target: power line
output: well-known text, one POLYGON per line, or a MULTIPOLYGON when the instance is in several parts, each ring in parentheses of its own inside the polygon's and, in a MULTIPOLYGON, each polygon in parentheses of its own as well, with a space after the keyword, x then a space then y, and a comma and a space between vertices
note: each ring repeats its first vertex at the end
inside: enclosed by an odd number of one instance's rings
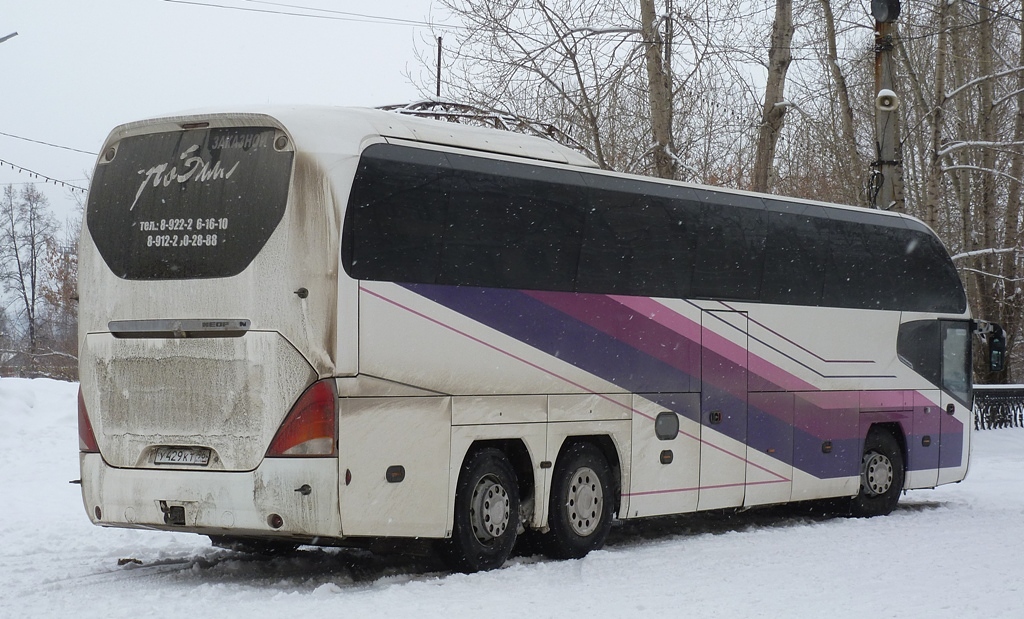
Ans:
POLYGON ((314 11, 323 13, 375 20, 383 20, 389 23, 393 22, 397 25, 426 26, 433 26, 433 24, 418 20, 413 20, 380 16, 313 7, 294 5, 266 0, 242 0, 251 3, 301 10, 314 11))
MULTIPOLYGON (((330 15, 320 15, 265 9, 250 8, 193 0, 161 0, 169 3, 275 15, 280 15, 365 23, 374 23, 414 27, 425 27, 443 30, 473 30, 470 26, 433 23, 425 21, 404 19, 303 6, 265 0, 238 0, 241 1, 300 10, 322 12, 330 15)), ((730 44, 729 48, 757 51, 764 50, 763 46, 730 44)), ((587 38, 605 41, 617 41, 622 38, 603 35, 595 35, 587 38)), ((790 46, 795 50, 812 50, 816 49, 812 43, 790 46)), ((860 59, 860 56, 841 58, 845 60, 860 59)), ((638 44, 645 43, 639 39, 638 44)), ((724 45, 718 48, 725 49, 724 45)))
POLYGON ((12 138, 43 145, 61 149, 80 153, 95 156, 97 153, 51 143, 24 137, 0 131, 0 135, 12 138))
POLYGON ((46 175, 2 159, 0 159, 0 167, 7 165, 21 173, 26 173, 45 182, 51 183, 71 190, 86 193, 86 189, 72 184, 46 175))
POLYGON ((300 6, 257 0, 246 0, 268 5, 299 10, 314 11, 330 14, 322 15, 267 9, 252 8, 189 0, 161 0, 169 3, 240 11, 264 14, 292 16, 362 23, 372 23, 412 27, 434 27, 446 29, 465 28, 461 26, 451 26, 431 23, 423 21, 355 13, 334 10, 300 6))

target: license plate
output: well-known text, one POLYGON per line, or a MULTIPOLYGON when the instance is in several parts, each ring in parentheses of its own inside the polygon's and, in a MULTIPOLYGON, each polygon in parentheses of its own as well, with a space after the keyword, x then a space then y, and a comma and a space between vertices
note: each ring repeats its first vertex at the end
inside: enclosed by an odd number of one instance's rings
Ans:
POLYGON ((209 464, 211 450, 207 448, 175 447, 161 447, 156 450, 154 463, 158 465, 174 465, 205 466, 209 464))

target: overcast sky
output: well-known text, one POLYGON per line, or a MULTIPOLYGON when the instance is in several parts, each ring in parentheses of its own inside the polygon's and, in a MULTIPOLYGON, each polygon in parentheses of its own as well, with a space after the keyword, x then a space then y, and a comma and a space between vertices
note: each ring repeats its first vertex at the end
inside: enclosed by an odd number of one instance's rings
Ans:
MULTIPOLYGON (((433 33, 424 23, 443 16, 431 13, 432 0, 0 0, 0 38, 16 31, 19 35, 0 44, 0 160, 85 188, 97 152, 112 127, 125 122, 200 107, 259 103, 373 106, 414 101, 422 98, 406 74, 429 76, 416 58, 416 48, 427 49, 433 33), (291 16, 280 13, 314 13, 321 18, 291 16), (86 152, 48 146, 26 140, 36 140, 86 152), (312 7, 328 11, 300 10, 288 7, 312 7), (372 19, 338 12, 385 18, 372 19)), ((35 181, 63 220, 75 206, 69 192, 0 163, 0 186, 35 181)))

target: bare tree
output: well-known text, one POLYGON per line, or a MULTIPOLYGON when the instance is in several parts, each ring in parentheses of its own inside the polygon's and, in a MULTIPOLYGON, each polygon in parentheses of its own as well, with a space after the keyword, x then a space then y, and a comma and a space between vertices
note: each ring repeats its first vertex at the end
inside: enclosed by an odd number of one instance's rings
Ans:
POLYGON ((42 304, 39 319, 40 340, 44 343, 47 351, 40 363, 51 377, 73 380, 77 380, 77 335, 78 319, 77 308, 78 242, 82 219, 77 218, 68 222, 60 235, 54 235, 47 244, 43 260, 44 280, 41 292, 42 304))
POLYGON ((1001 382, 1012 379, 1020 371, 1020 360, 1013 350, 1022 330, 1021 293, 1022 259, 1020 194, 1024 168, 1024 97, 1024 51, 1020 21, 1024 11, 1023 5, 981 0, 975 3, 915 2, 911 10, 918 16, 908 27, 898 51, 912 96, 904 116, 907 127, 921 129, 908 132, 904 145, 912 180, 918 181, 925 191, 907 206, 934 228, 956 255, 975 315, 1001 323, 1006 331, 1010 364, 1007 372, 990 375, 981 359, 976 360, 976 381, 1001 382))
POLYGON ((0 281, 7 292, 15 297, 16 317, 23 321, 26 335, 25 348, 29 375, 38 374, 38 357, 42 351, 40 345, 40 310, 45 276, 43 265, 47 247, 51 242, 57 226, 50 212, 47 198, 30 183, 17 193, 10 184, 5 188, 0 208, 0 281))
MULTIPOLYGON (((671 0, 533 0, 441 0, 440 4, 465 26, 454 35, 443 87, 448 98, 494 109, 505 109, 517 115, 572 129, 574 138, 585 145, 602 168, 677 178, 694 176, 695 167, 686 162, 688 152, 699 153, 690 137, 676 127, 675 120, 717 97, 712 88, 724 83, 715 80, 712 57, 722 50, 718 29, 734 23, 739 4, 702 0, 679 7, 671 0)), ((420 84, 425 94, 433 91, 432 78, 420 84)))
POLYGON ((819 0, 822 10, 825 40, 825 63, 832 85, 830 101, 838 103, 838 113, 830 116, 838 119, 840 124, 839 139, 833 142, 838 146, 835 157, 839 163, 838 167, 844 173, 847 188, 845 201, 852 203, 857 202, 856 193, 848 190, 857 185, 856 179, 863 174, 863 162, 857 147, 857 136, 855 116, 847 78, 839 58, 839 33, 836 27, 836 21, 832 0, 819 0))
POLYGON ((16 345, 16 340, 13 323, 9 318, 5 307, 0 306, 0 377, 12 372, 12 361, 18 352, 16 345))

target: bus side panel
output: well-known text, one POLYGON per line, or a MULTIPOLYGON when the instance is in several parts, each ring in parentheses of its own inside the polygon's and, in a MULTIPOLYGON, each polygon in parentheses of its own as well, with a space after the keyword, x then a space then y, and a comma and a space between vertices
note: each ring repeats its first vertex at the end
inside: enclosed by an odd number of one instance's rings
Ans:
POLYGON ((791 393, 777 392, 773 393, 749 393, 748 422, 748 432, 745 506, 749 506, 788 502, 792 499, 793 459, 793 429, 795 402, 795 395, 791 393))
POLYGON ((941 415, 945 414, 938 405, 940 398, 940 390, 934 389, 913 393, 913 438, 908 441, 908 453, 906 488, 930 488, 936 486, 938 479, 939 456, 941 432, 941 415))
POLYGON ((862 443, 859 426, 860 393, 856 391, 833 391, 829 392, 808 392, 796 394, 794 417, 793 500, 806 500, 829 497, 852 496, 858 493, 862 443))
POLYGON ((942 438, 940 449, 940 466, 938 478, 938 484, 958 482, 965 478, 968 470, 973 424, 973 411, 966 407, 946 393, 941 393, 942 412, 940 418, 942 438), (953 415, 947 412, 952 405, 953 415))
MULTIPOLYGON (((567 347, 580 344, 560 330, 565 328, 565 323, 554 323, 548 314, 530 313, 543 309, 540 304, 517 291, 432 286, 427 292, 440 298, 435 300, 399 285, 365 281, 361 283, 359 312, 360 372, 423 389, 455 395, 609 393, 624 393, 625 389, 575 365, 576 357, 560 358, 545 352, 521 339, 523 330, 544 329, 549 338, 562 338, 567 347), (493 327, 476 319, 482 314, 492 321, 493 327), (517 302, 526 307, 520 308, 507 305, 517 302), (500 304, 496 308, 486 304, 492 302, 500 304)), ((620 367, 616 359, 605 359, 609 366, 620 367)))
POLYGON ((701 457, 700 393, 683 393, 679 394, 647 394, 643 397, 634 396, 634 411, 632 423, 631 470, 628 499, 629 497, 628 518, 690 512, 697 510, 701 457), (672 438, 659 438, 655 431, 655 418, 664 413, 676 414, 679 424, 679 431, 672 438))
POLYGON ((546 395, 487 395, 485 396, 467 396, 455 398, 452 404, 452 425, 479 425, 521 423, 542 423, 548 420, 548 400, 546 395))
POLYGON ((339 445, 340 503, 343 535, 354 536, 440 537, 445 535, 449 492, 448 471, 459 467, 450 463, 451 439, 451 397, 392 397, 388 398, 341 398, 339 417, 339 445))

